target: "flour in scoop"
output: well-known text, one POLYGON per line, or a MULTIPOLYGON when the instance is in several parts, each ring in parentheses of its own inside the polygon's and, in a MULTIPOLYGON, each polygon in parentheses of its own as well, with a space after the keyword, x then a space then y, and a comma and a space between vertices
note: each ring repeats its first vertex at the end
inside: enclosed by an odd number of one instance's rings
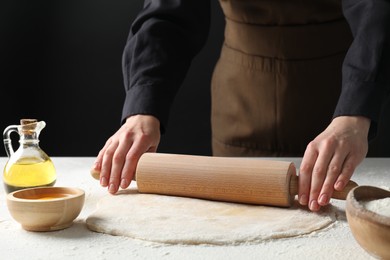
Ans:
POLYGON ((387 216, 385 217, 390 217, 390 197, 386 198, 376 200, 368 201, 364 203, 364 207, 368 210, 372 211, 380 215, 387 216))

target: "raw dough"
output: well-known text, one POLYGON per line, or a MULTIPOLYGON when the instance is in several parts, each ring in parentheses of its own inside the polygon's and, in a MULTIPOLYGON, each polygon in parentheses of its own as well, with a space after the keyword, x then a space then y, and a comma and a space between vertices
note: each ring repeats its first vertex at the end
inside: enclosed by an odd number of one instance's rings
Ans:
POLYGON ((115 235, 127 236, 132 238, 164 243, 179 244, 206 244, 223 245, 259 242, 270 239, 291 237, 310 233, 328 226, 335 221, 335 214, 331 206, 326 207, 321 213, 313 213, 296 205, 291 208, 281 208, 218 202, 196 199, 148 194, 139 194, 134 188, 120 192, 116 195, 107 195, 98 204, 98 209, 89 216, 86 220, 87 225, 90 230, 115 235))

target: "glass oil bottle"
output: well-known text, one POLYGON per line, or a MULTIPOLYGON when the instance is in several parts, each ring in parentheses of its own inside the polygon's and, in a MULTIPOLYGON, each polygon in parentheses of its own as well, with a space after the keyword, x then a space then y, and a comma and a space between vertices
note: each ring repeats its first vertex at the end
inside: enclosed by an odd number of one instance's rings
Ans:
POLYGON ((56 181, 56 170, 52 161, 48 155, 39 147, 39 135, 41 131, 47 124, 43 121, 38 121, 35 119, 20 119, 21 125, 13 125, 9 126, 4 130, 3 137, 5 149, 9 158, 4 168, 3 175, 3 180, 5 187, 7 193, 22 189, 29 188, 47 186, 53 186, 56 181), (12 132, 17 132, 19 135, 19 139, 20 147, 15 151, 13 150, 11 136, 12 132))

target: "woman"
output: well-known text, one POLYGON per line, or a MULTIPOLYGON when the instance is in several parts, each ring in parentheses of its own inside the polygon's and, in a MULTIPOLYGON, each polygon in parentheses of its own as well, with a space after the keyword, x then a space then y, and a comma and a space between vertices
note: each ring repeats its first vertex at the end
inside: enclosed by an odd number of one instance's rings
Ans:
MULTIPOLYGON (((390 66, 389 44, 390 4, 384 0, 344 0, 342 6, 338 0, 302 1, 219 0, 226 18, 225 38, 220 57, 214 71, 212 82, 212 139, 213 156, 304 156, 300 167, 299 190, 299 202, 315 211, 328 204, 333 190, 342 190, 359 164, 367 154, 368 140, 374 136, 379 119, 381 107, 388 92, 390 80, 384 69, 390 66)), ((130 184, 138 159, 143 153, 156 151, 175 95, 183 80, 193 58, 206 42, 209 27, 210 1, 163 0, 148 0, 133 23, 123 56, 123 70, 126 92, 126 98, 122 114, 123 125, 106 143, 100 152, 93 168, 101 172, 100 177, 101 186, 108 187, 109 193, 116 193, 119 187, 126 188, 130 184)))

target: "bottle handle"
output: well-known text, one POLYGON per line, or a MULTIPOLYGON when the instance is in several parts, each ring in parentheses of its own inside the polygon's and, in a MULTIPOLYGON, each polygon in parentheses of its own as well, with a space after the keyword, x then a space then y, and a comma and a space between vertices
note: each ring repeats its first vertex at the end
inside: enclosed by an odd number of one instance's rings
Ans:
POLYGON ((18 126, 16 125, 10 125, 4 130, 3 135, 3 140, 5 149, 8 156, 8 157, 12 157, 11 156, 14 152, 12 145, 11 133, 14 132, 18 132, 18 126))

